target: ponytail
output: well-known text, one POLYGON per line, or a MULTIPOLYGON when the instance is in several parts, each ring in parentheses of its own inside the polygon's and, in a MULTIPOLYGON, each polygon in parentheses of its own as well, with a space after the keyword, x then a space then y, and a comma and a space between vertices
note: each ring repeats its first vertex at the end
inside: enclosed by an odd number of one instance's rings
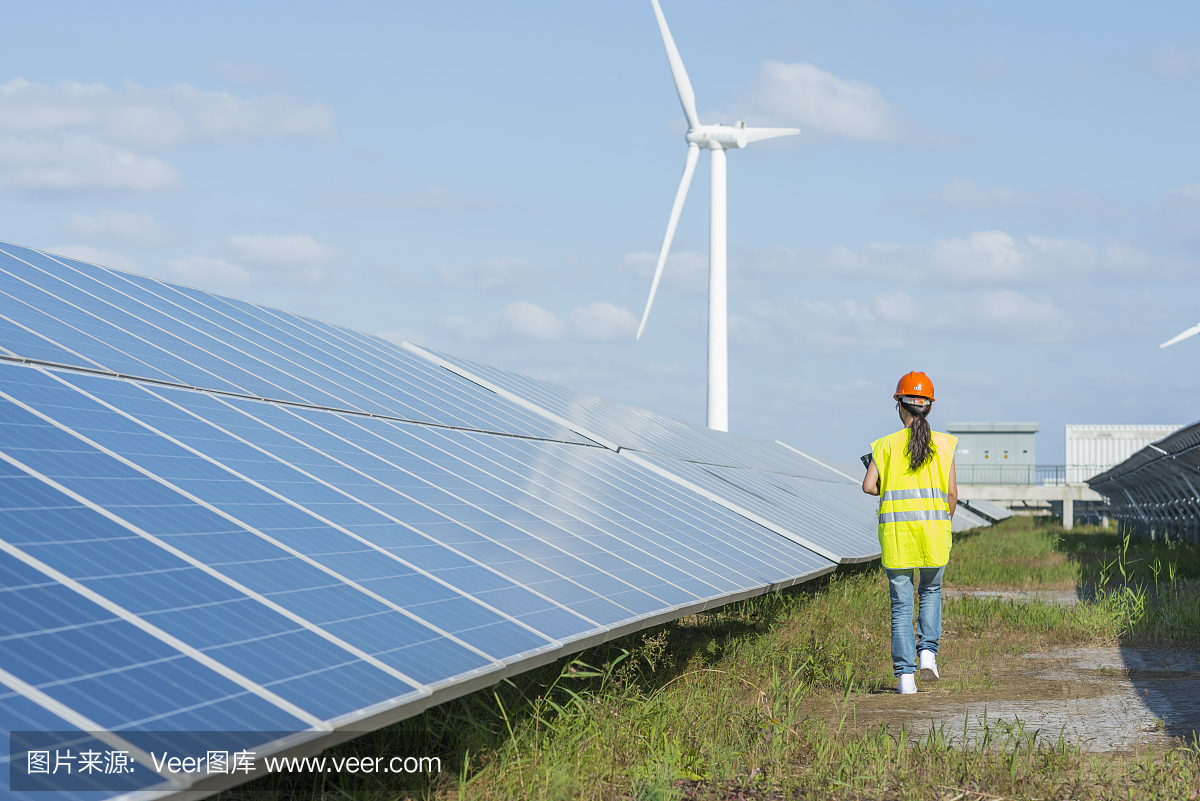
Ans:
POLYGON ((926 465, 933 457, 935 448, 932 439, 930 426, 926 418, 932 407, 932 402, 921 407, 901 402, 901 406, 913 418, 909 427, 910 431, 909 441, 906 449, 909 460, 910 471, 915 472, 926 465))

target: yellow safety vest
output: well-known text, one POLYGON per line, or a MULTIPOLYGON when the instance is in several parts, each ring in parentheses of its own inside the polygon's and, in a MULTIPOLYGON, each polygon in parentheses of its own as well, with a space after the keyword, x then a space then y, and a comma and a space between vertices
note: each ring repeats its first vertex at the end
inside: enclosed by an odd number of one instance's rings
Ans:
POLYGON ((884 567, 895 569, 943 566, 948 563, 952 542, 948 495, 950 474, 958 438, 939 432, 932 432, 933 456, 927 464, 915 472, 910 471, 907 447, 911 431, 906 428, 874 441, 871 446, 874 461, 880 473, 880 499, 878 515, 878 532, 884 567))

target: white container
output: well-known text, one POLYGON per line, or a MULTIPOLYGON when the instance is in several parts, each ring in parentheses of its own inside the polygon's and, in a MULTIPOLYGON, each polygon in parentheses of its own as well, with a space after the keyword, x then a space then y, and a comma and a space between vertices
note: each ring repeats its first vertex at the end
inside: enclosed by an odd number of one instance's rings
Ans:
POLYGON ((1066 475, 1068 483, 1080 483, 1113 467, 1148 445, 1165 437, 1182 427, 1181 425, 1066 425, 1066 475))

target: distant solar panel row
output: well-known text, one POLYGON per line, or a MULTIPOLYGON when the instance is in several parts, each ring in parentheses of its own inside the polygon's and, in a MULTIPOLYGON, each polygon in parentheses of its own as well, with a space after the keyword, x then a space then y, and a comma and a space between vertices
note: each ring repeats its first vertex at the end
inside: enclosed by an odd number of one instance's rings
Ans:
MULTIPOLYGON (((0 493, 0 701, 3 731, 71 731, 141 755, 169 732, 237 732, 259 755, 346 730, 366 730, 624 632, 822 574, 863 547, 838 538, 837 507, 850 482, 831 479, 803 461, 744 437, 719 440, 706 451, 744 460, 738 467, 682 461, 695 431, 655 420, 675 455, 626 458, 529 400, 512 401, 421 356, 352 331, 189 289, 5 245, 0 250, 0 493), (690 483, 761 498, 749 512, 690 483), (832 546, 832 560, 799 544, 806 536, 832 546), (803 537, 779 536, 772 528, 795 528, 803 537)), ((210 778, 145 771, 86 785, 100 790, 183 789, 210 778)))
POLYGON ((464 377, 512 397, 587 438, 606 443, 629 455, 629 450, 673 476, 676 480, 754 519, 837 562, 858 562, 878 558, 880 553, 875 527, 875 504, 862 494, 859 482, 833 466, 773 442, 732 435, 692 425, 668 417, 448 355, 408 345, 408 349, 454 370, 464 377))

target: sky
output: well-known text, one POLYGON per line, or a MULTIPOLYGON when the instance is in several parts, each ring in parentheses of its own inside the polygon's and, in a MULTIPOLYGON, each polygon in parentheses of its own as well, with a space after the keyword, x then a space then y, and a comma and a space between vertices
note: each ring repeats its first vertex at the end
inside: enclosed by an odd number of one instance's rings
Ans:
MULTIPOLYGON (((0 239, 199 287, 444 351, 702 424, 705 418, 709 159, 703 152, 645 335, 633 339, 684 162, 686 126, 649 1, 494 3, 127 3, 13 4, 0 31, 0 239)), ((1200 5, 1193 3, 725 2, 661 0, 695 90, 701 122, 800 127, 802 134, 728 153, 730 430, 853 462, 872 440, 898 428, 890 394, 909 369, 928 372, 939 396, 930 422, 1039 422, 1038 463, 1064 461, 1064 424, 1188 423, 1198 419, 1200 336, 1162 350, 1158 345, 1200 320, 1200 5)))

